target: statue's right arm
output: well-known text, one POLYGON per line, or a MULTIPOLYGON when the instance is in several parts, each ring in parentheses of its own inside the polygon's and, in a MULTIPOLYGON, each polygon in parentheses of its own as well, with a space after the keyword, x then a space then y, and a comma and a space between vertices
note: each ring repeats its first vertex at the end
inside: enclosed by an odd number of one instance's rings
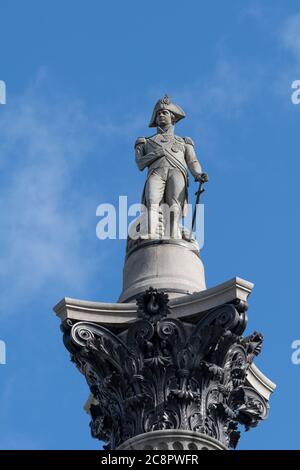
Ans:
POLYGON ((146 167, 150 165, 161 156, 157 153, 158 152, 153 151, 146 153, 145 147, 146 145, 146 138, 138 138, 135 144, 135 159, 138 167, 140 171, 143 171, 145 167, 146 167))

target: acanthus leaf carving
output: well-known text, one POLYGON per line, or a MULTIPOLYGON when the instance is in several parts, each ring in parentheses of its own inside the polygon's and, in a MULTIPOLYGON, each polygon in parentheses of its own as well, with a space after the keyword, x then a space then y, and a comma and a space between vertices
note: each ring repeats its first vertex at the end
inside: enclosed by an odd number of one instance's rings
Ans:
POLYGON ((246 325, 246 304, 238 303, 226 304, 206 312, 196 324, 172 318, 167 295, 151 288, 138 301, 138 317, 120 336, 101 326, 88 322, 69 323, 62 326, 67 344, 76 365, 85 376, 95 400, 91 408, 91 429, 93 437, 106 441, 110 449, 116 448, 126 440, 139 434, 161 429, 184 429, 206 434, 218 440, 228 447, 235 447, 239 438, 238 424, 244 425, 246 429, 256 426, 260 420, 266 417, 268 409, 267 403, 257 392, 246 384, 247 371, 255 356, 261 351, 262 337, 257 331, 244 339, 240 336, 246 325))

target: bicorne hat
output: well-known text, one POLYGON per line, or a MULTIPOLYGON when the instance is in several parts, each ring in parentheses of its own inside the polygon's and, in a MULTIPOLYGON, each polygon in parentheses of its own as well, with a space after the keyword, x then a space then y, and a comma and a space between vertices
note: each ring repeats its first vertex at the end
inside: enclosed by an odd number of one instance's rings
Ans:
POLYGON ((165 95, 164 97, 157 102, 154 108, 151 119, 149 125, 149 127, 155 127, 157 126, 156 121, 156 115, 158 111, 162 109, 166 109, 171 112, 174 115, 175 119, 175 123, 184 118, 185 118, 185 112, 177 105, 171 102, 171 101, 168 95, 165 95))

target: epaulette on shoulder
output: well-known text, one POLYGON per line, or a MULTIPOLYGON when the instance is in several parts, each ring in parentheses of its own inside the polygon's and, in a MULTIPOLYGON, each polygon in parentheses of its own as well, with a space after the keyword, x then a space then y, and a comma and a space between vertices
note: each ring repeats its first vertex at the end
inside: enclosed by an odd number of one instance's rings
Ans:
POLYGON ((135 146, 139 145, 147 143, 146 142, 146 138, 144 137, 140 137, 138 138, 137 138, 135 142, 135 146))
POLYGON ((189 137, 183 137, 184 140, 186 144, 189 144, 193 146, 195 145, 193 140, 189 137))

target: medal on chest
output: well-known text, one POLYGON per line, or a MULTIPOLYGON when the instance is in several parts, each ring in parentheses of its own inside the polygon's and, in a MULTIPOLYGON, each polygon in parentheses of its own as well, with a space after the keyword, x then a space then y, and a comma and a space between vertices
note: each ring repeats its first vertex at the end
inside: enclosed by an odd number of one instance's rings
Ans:
POLYGON ((184 148, 182 144, 175 140, 174 140, 173 144, 172 142, 171 150, 176 153, 180 151, 182 151, 183 153, 184 148))

